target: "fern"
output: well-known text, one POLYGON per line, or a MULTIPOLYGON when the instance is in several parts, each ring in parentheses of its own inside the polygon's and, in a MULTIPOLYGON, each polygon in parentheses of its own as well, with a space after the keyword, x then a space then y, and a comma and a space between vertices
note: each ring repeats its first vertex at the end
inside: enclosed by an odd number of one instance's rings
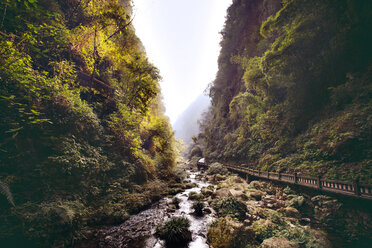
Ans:
POLYGON ((7 184, 4 182, 0 180, 0 193, 4 195, 4 197, 5 195, 8 201, 11 205, 15 206, 13 196, 7 184))

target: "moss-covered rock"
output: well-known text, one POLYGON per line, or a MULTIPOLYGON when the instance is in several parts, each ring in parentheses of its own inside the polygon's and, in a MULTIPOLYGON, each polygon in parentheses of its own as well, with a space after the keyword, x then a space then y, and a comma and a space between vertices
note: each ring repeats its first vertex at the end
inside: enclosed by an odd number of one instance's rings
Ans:
POLYGON ((300 217, 300 213, 296 208, 290 207, 285 207, 287 208, 283 208, 279 209, 279 212, 283 213, 285 216, 289 217, 298 218, 300 217))
POLYGON ((228 216, 236 218, 241 221, 242 221, 246 218, 247 208, 244 202, 241 201, 233 197, 228 197, 226 198, 219 198, 215 199, 212 203, 212 207, 214 208, 220 218, 221 217, 228 216))
POLYGON ((279 230, 279 226, 271 221, 272 220, 259 219, 261 220, 254 221, 252 225, 252 228, 256 235, 258 241, 262 242, 264 240, 273 237, 279 230))
POLYGON ((222 165, 221 163, 216 162, 214 163, 213 163, 208 166, 208 170, 205 172, 209 175, 218 175, 216 174, 224 175, 228 174, 228 172, 227 168, 222 165))
POLYGON ((265 194, 265 193, 259 190, 254 190, 256 191, 252 191, 248 193, 248 196, 258 201, 262 199, 262 198, 265 194))
POLYGON ((200 200, 204 198, 204 195, 200 193, 198 193, 194 191, 193 191, 189 193, 188 199, 191 200, 200 200))
POLYGON ((220 218, 213 222, 211 226, 208 231, 207 240, 208 244, 215 248, 244 248, 250 244, 255 244, 255 236, 253 230, 244 226, 244 225, 238 222, 234 219, 228 216, 226 217, 220 218))
POLYGON ((273 238, 265 239, 259 248, 297 248, 300 246, 296 243, 288 240, 288 239, 281 237, 282 238, 274 237, 273 238))

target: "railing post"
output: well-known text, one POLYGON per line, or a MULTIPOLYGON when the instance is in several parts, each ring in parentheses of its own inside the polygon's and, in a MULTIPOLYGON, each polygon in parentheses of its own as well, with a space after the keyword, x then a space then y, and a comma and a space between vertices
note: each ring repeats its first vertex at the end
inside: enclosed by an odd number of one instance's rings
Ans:
POLYGON ((258 175, 260 178, 260 170, 258 170, 258 175))
POLYGON ((268 180, 270 177, 270 172, 268 170, 267 175, 268 180))
POLYGON ((317 186, 319 189, 322 188, 321 181, 321 177, 319 174, 317 177, 317 186))
POLYGON ((297 184, 298 182, 297 172, 295 172, 294 175, 294 183, 297 184))
POLYGON ((278 180, 281 181, 281 172, 278 172, 278 180))
POLYGON ((360 195, 359 182, 359 180, 358 179, 354 179, 353 182, 353 184, 354 194, 358 196, 360 195))

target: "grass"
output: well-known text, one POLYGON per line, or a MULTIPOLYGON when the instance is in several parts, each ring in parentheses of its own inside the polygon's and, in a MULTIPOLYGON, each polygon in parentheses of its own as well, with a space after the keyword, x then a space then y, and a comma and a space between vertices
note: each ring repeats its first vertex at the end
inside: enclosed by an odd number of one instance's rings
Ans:
POLYGON ((172 217, 172 218, 160 225, 156 227, 156 234, 160 239, 165 240, 167 245, 180 245, 185 244, 190 241, 192 240, 192 236, 190 230, 189 232, 190 223, 189 219, 188 219, 184 217, 172 217))

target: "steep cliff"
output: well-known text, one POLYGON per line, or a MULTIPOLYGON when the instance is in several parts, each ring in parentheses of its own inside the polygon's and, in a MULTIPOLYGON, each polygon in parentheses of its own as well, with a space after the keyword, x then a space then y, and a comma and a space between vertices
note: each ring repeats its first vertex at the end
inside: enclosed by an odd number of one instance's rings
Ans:
POLYGON ((294 0, 279 1, 275 0, 235 0, 229 9, 221 41, 222 48, 219 58, 219 71, 210 92, 213 107, 202 125, 203 130, 199 136, 199 141, 204 147, 204 155, 211 161, 215 160, 239 163, 269 171, 296 171, 314 176, 319 175, 332 179, 350 180, 358 178, 363 182, 372 183, 372 134, 371 69, 372 51, 371 47, 372 35, 369 30, 372 22, 372 3, 360 0, 352 1, 312 0, 308 1, 294 0))
POLYGON ((0 242, 13 238, 13 242, 25 237, 38 247, 73 246, 75 241, 84 237, 89 226, 122 222, 126 218, 166 192, 166 183, 161 179, 167 179, 175 162, 174 136, 169 121, 163 114, 159 83, 160 76, 157 68, 149 63, 141 43, 136 36, 132 24, 131 1, 105 0, 25 0, 17 1, 8 0, 0 2, 0 199, 0 242))

